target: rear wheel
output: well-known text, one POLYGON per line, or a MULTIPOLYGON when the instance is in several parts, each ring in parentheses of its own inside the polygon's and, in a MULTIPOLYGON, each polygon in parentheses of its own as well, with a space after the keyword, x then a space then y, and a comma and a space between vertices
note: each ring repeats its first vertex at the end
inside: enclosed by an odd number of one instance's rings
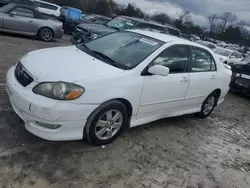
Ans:
POLYGON ((41 28, 38 33, 38 35, 39 39, 43 41, 48 42, 52 40, 54 36, 54 33, 52 29, 45 27, 46 28, 41 28))
POLYGON ((218 95, 214 92, 210 94, 205 100, 202 105, 201 110, 200 112, 196 114, 199 118, 205 118, 209 116, 212 112, 213 111, 215 106, 216 106, 218 96, 216 96, 218 95))
POLYGON ((121 133, 124 128, 129 122, 129 120, 126 107, 121 103, 121 102, 113 100, 115 101, 110 101, 102 105, 90 115, 86 124, 84 134, 86 139, 91 143, 95 145, 102 145, 107 144, 111 142, 117 138, 121 133))

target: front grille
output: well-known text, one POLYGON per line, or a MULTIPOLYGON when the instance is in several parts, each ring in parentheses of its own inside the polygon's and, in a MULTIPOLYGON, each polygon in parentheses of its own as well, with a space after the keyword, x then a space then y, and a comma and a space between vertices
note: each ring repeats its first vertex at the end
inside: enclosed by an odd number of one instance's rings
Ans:
POLYGON ((21 63, 22 62, 18 62, 18 63, 15 70, 15 76, 17 80, 21 85, 25 87, 29 85, 29 84, 33 82, 34 79, 33 79, 25 68, 21 63))

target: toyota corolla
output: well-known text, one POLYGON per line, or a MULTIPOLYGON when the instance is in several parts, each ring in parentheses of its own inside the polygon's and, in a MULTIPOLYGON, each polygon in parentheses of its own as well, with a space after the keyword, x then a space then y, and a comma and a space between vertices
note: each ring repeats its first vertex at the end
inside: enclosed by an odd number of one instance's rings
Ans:
POLYGON ((85 138, 91 143, 97 145, 109 143, 118 137, 125 127, 133 127, 164 118, 194 113, 201 118, 205 118, 211 114, 215 106, 222 103, 228 91, 231 77, 231 70, 225 68, 216 55, 209 49, 198 44, 169 35, 137 30, 123 31, 110 34, 78 46, 60 47, 40 50, 28 53, 13 67, 7 72, 7 90, 11 104, 16 113, 24 120, 26 129, 35 135, 44 139, 57 141, 68 140, 79 140, 85 138))

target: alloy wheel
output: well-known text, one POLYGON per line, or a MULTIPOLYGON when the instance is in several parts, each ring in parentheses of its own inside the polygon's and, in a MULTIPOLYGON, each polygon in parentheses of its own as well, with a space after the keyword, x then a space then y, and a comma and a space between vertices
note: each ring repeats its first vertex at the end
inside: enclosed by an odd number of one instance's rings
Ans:
POLYGON ((216 100, 215 96, 210 96, 207 100, 205 104, 204 105, 203 111, 204 115, 206 115, 210 113, 213 109, 215 105, 216 100))
POLYGON ((98 139, 103 140, 107 140, 111 138, 121 129, 123 122, 123 116, 121 112, 117 110, 110 110, 106 112, 99 118, 99 119, 96 124, 95 130, 95 134, 98 139))

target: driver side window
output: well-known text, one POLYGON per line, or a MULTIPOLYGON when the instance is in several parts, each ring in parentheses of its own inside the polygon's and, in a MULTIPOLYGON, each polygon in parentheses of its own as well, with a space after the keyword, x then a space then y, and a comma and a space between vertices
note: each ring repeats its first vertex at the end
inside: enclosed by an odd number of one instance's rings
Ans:
POLYGON ((184 46, 176 46, 168 48, 165 50, 153 61, 154 65, 162 65, 170 69, 170 74, 179 73, 183 73, 188 60, 188 47, 184 46))

